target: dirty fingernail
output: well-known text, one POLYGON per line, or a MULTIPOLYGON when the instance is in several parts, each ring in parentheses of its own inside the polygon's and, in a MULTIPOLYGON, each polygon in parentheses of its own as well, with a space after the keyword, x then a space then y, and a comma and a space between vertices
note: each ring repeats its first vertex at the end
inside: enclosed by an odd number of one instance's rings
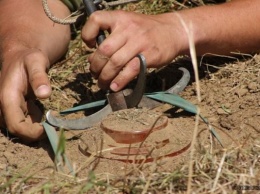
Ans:
POLYGON ((44 98, 49 96, 50 92, 50 88, 46 85, 42 85, 38 87, 35 92, 35 95, 40 98, 44 98))
POLYGON ((114 83, 113 82, 110 86, 110 89, 114 91, 117 91, 118 89, 118 84, 114 83))

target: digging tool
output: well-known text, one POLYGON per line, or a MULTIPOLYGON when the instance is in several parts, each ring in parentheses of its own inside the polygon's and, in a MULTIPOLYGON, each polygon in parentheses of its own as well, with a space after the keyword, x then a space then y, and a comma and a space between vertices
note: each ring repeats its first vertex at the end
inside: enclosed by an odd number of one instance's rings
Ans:
POLYGON ((125 95, 125 93, 129 93, 129 90, 125 90, 113 93, 111 93, 107 94, 108 103, 104 108, 97 112, 89 116, 78 119, 71 119, 67 120, 56 117, 52 114, 52 111, 48 111, 46 115, 47 121, 54 126, 55 126, 67 129, 75 129, 79 130, 88 128, 94 125, 99 122, 106 116, 113 111, 119 110, 121 109, 132 108, 136 106, 137 106, 141 99, 142 99, 145 88, 146 72, 146 65, 145 58, 140 54, 137 56, 140 60, 140 72, 138 76, 138 80, 136 86, 132 92, 131 90, 129 95, 125 95))
MULTIPOLYGON (((146 64, 145 57, 141 54, 136 55, 140 61, 140 74, 139 72, 137 83, 133 91, 128 89, 113 93, 107 94, 107 104, 104 108, 97 112, 89 116, 78 119, 70 119, 66 120, 55 116, 52 111, 48 111, 46 115, 47 120, 51 125, 67 129, 71 129, 80 130, 85 129, 91 127, 102 120, 106 116, 113 111, 135 107, 139 105, 138 107, 145 107, 152 108, 160 105, 160 103, 154 100, 148 98, 143 95, 145 90, 146 78, 146 64)), ((184 68, 180 68, 184 73, 182 79, 174 86, 167 91, 168 92, 177 94, 185 88, 189 81, 190 75, 188 71, 184 68)), ((83 0, 85 6, 85 10, 88 16, 97 10, 99 5, 102 1, 98 0, 94 1, 90 0, 83 0)), ((105 39, 105 35, 103 31, 100 31, 96 39, 99 46, 105 39)))
MULTIPOLYGON (((126 89, 120 92, 112 93, 107 95, 107 101, 100 101, 93 104, 93 108, 95 105, 94 104, 104 105, 107 104, 104 108, 93 114, 82 118, 76 119, 64 119, 54 115, 53 111, 49 110, 46 115, 46 119, 51 125, 62 128, 73 130, 81 130, 86 129, 93 126, 99 122, 104 118, 110 113, 117 110, 136 107, 136 106, 140 108, 145 107, 151 109, 163 104, 158 101, 149 98, 144 95, 145 85, 145 72, 146 66, 145 61, 142 55, 138 55, 141 63, 141 68, 136 86, 133 91, 126 89)), ((177 94, 183 90, 188 83, 190 78, 190 72, 184 68, 180 68, 181 71, 183 71, 183 75, 179 82, 172 87, 166 91, 166 93, 177 94)), ((77 111, 85 109, 86 107, 83 107, 76 110, 77 111)), ((87 108, 91 108, 91 106, 87 107, 87 108)), ((67 111, 70 112, 70 110, 67 111)))

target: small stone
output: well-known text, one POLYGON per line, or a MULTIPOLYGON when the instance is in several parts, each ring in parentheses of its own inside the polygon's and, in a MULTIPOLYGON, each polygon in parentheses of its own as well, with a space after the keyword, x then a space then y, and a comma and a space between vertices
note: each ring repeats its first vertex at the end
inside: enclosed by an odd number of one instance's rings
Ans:
POLYGON ((234 124, 232 120, 226 117, 222 117, 220 120, 220 126, 224 128, 229 130, 233 128, 234 126, 234 124))
POLYGON ((224 115, 229 114, 221 108, 218 108, 217 110, 217 114, 220 115, 224 115))
POLYGON ((258 90, 257 89, 257 83, 256 82, 252 82, 248 85, 248 89, 254 91, 258 90))
POLYGON ((243 97, 244 96, 248 93, 248 89, 244 88, 242 88, 237 90, 236 91, 235 93, 240 97, 243 97))
POLYGON ((229 103, 225 103, 224 106, 226 108, 230 108, 231 106, 231 104, 229 103))
POLYGON ((5 170, 7 165, 5 164, 1 164, 0 162, 0 170, 5 170))
POLYGON ((8 141, 6 138, 1 138, 0 140, 0 144, 5 145, 9 142, 8 141))
POLYGON ((238 107, 241 109, 246 109, 247 108, 245 104, 242 104, 238 107))

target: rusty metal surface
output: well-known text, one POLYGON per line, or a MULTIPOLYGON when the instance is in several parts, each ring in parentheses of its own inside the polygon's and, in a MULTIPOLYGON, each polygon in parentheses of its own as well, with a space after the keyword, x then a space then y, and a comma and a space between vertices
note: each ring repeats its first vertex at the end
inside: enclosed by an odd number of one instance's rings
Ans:
POLYGON ((127 109, 127 104, 125 98, 125 97, 122 91, 114 93, 112 93, 108 94, 107 97, 108 103, 110 104, 112 111, 117 111, 123 109, 127 109))

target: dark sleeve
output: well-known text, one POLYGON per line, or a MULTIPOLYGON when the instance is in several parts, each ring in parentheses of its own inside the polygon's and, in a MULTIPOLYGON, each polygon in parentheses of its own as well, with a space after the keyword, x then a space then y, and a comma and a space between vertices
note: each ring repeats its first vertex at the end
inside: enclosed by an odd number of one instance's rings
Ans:
POLYGON ((69 9, 71 12, 74 12, 78 10, 82 4, 82 0, 61 0, 69 9))

